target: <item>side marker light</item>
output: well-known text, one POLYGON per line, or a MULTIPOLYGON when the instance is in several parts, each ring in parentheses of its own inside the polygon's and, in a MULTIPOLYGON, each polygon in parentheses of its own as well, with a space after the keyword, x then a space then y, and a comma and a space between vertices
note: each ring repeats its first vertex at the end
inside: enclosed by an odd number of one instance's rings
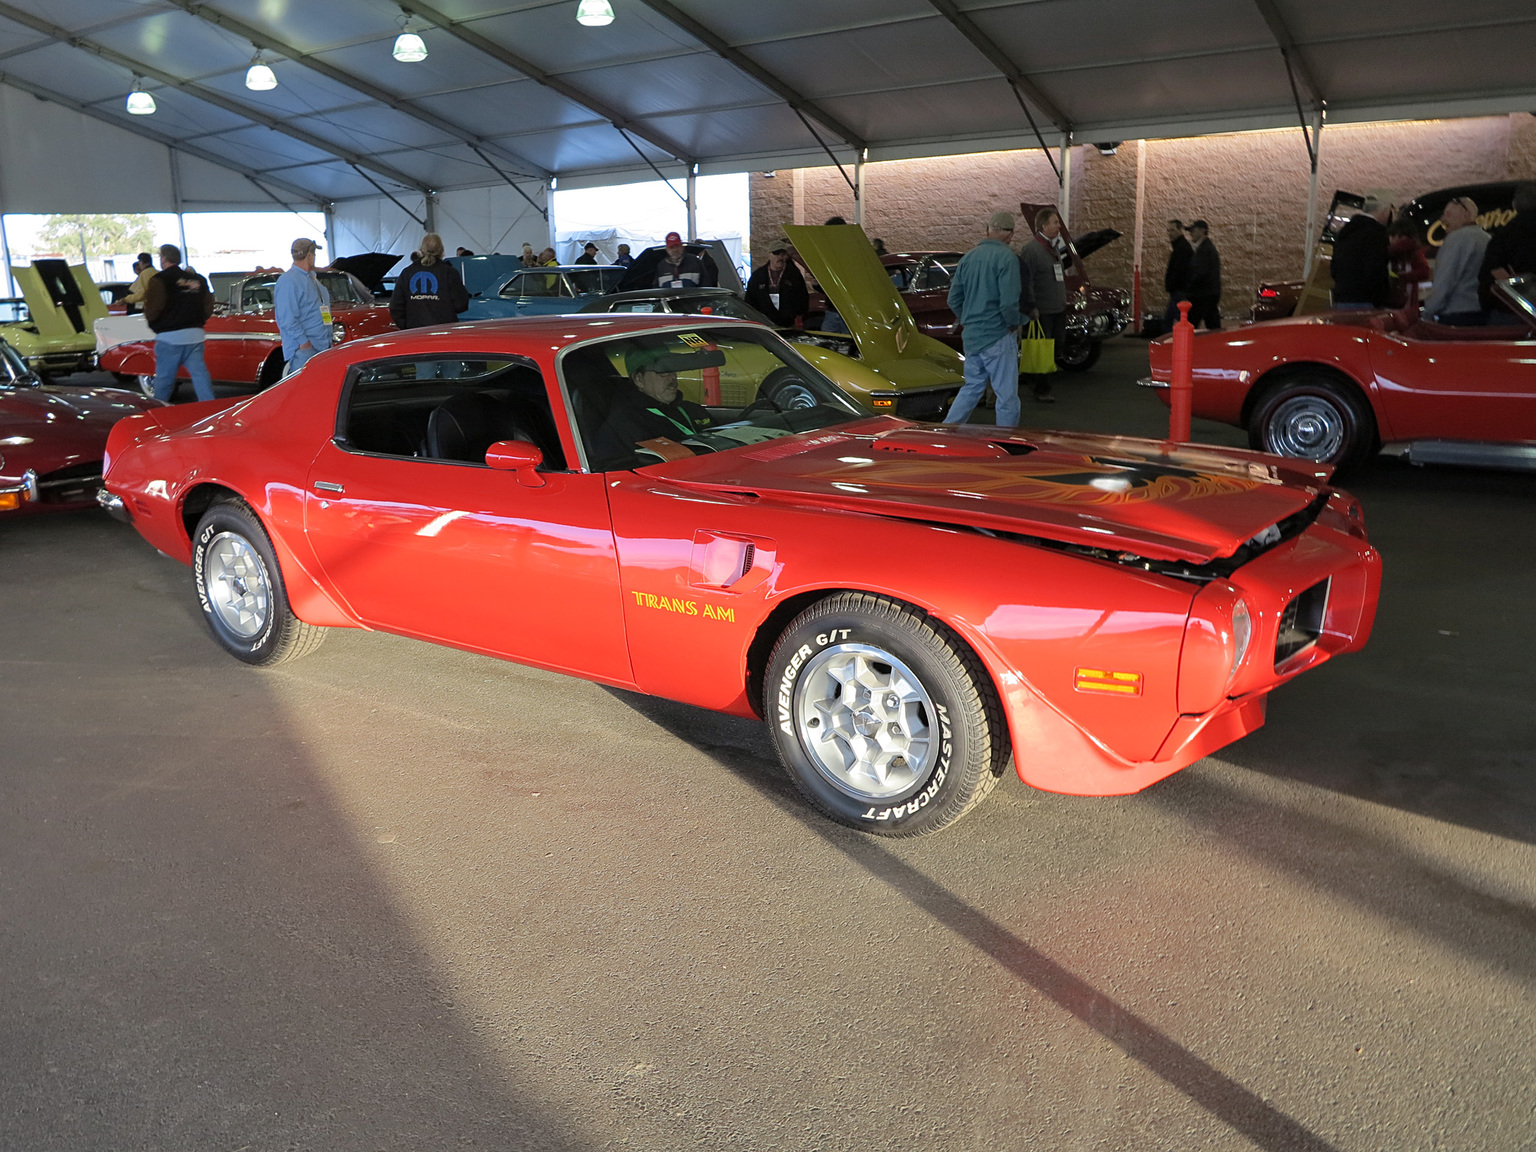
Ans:
POLYGON ((1138 696, 1142 694, 1143 678, 1142 673, 1084 668, 1076 668, 1074 676, 1074 687, 1077 691, 1126 696, 1138 696))

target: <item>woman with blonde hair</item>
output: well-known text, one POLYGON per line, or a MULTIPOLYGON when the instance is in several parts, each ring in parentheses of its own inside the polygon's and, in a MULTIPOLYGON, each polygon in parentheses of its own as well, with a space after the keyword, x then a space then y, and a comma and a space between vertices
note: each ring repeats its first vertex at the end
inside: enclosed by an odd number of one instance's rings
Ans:
POLYGON ((469 305, 468 293, 455 266, 444 259, 444 247, 440 235, 428 232, 423 238, 418 252, 412 262, 398 274, 390 306, 391 314, 397 328, 403 329, 452 323, 469 305))

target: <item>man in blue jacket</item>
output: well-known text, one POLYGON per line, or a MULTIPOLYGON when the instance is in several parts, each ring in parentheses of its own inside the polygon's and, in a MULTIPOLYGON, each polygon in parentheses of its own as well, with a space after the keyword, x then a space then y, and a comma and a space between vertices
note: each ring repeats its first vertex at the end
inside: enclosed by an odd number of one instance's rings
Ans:
POLYGON ((331 347, 332 339, 329 293, 314 274, 316 242, 308 238, 297 238, 291 245, 292 266, 277 279, 273 292, 275 315, 282 341, 286 375, 297 371, 314 355, 331 347))
POLYGON ((1019 346, 1018 341, 1020 280, 1019 261, 1009 246, 1015 224, 1013 215, 1001 210, 990 217, 985 238, 962 257, 954 273, 947 301, 962 328, 962 340, 965 357, 964 383, 943 422, 965 424, 990 383, 996 395, 996 424, 1016 427, 1020 416, 1018 389, 1019 346))

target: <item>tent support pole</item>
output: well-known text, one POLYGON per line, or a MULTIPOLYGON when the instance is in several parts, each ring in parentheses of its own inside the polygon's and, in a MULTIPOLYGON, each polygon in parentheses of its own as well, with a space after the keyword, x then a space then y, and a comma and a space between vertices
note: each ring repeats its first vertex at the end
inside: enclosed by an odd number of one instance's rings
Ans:
POLYGON ((325 226, 324 236, 330 264, 334 262, 340 254, 337 250, 337 241, 335 211, 334 202, 326 201, 321 205, 324 216, 325 226))
POLYGON ((865 191, 865 167, 867 160, 868 148, 861 148, 856 159, 854 171, 854 184, 855 218, 854 223, 862 227, 864 223, 865 191))
POLYGON ((1135 141, 1137 152, 1137 163, 1135 193, 1133 259, 1133 331, 1138 334, 1142 331, 1142 289, 1141 280, 1143 256, 1145 196, 1146 154, 1147 140, 1135 141))
POLYGON ((545 184, 545 199, 546 207, 545 216, 547 223, 548 246, 552 249, 556 249, 557 229, 554 195, 556 190, 557 178, 552 176, 545 184))
POLYGON ((190 268, 190 255, 187 244, 180 184, 180 178, 177 148, 172 147, 167 149, 169 170, 174 209, 176 213, 183 265, 190 268))
POLYGON ((8 286, 8 296, 15 297, 18 293, 11 271, 12 259, 9 247, 8 236, 5 225, 5 217, 3 211, 0 211, 0 253, 3 253, 6 282, 8 286))
POLYGON ((686 184, 686 238, 691 242, 698 239, 697 217, 698 213, 697 186, 698 167, 696 163, 689 163, 686 184))
POLYGON ((1319 166, 1323 120, 1322 109, 1316 109, 1312 117, 1312 147, 1310 151, 1311 170, 1310 175, 1304 257, 1303 280, 1310 278, 1313 264, 1319 227, 1318 216, 1319 209, 1318 200, 1319 166))
POLYGON ((438 199, 436 194, 429 191, 424 196, 424 207, 423 211, 424 221, 425 232, 438 232, 437 219, 438 199))
POLYGON ((1064 227, 1071 228, 1071 153, 1073 134, 1069 131, 1062 134, 1060 149, 1060 192, 1058 210, 1064 227))

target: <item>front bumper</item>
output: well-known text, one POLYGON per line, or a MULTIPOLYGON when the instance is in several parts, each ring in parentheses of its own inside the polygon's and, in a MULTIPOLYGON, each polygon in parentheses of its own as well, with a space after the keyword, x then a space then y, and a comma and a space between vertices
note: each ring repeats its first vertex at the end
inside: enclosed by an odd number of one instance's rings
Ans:
POLYGON ((112 493, 104 488, 99 488, 96 494, 96 503, 113 518, 128 525, 132 523, 131 516, 122 497, 112 493))
POLYGON ((902 418, 929 421, 940 421, 948 411, 959 390, 959 385, 921 389, 881 391, 870 393, 870 399, 876 413, 880 415, 896 415, 902 418))

